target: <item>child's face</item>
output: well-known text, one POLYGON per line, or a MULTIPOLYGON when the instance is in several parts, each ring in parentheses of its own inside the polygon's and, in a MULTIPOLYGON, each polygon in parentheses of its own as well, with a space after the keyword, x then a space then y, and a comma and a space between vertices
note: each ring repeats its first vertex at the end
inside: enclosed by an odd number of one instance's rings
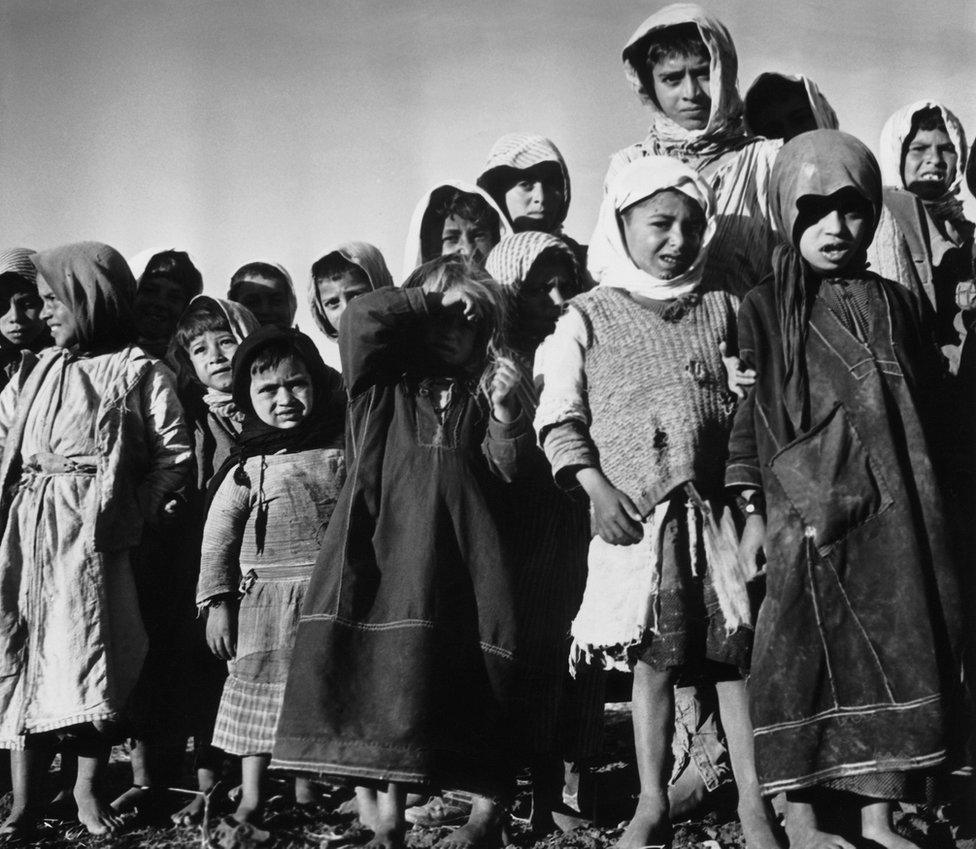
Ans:
POLYGON ((45 323, 40 317, 43 304, 38 292, 26 286, 23 291, 16 291, 7 297, 0 297, 0 333, 11 346, 21 348, 30 345, 44 329, 45 323))
POLYGON ((451 311, 438 315, 427 327, 424 340, 426 349, 432 351, 438 360, 447 366, 458 367, 467 365, 474 358, 478 335, 476 323, 468 320, 460 313, 451 311))
POLYGON ((679 276, 688 270, 700 252, 706 224, 704 212, 699 204, 683 193, 666 189, 626 209, 622 215, 625 243, 632 260, 640 269, 659 279, 668 280, 679 276))
POLYGON ((286 284, 282 281, 258 275, 252 275, 239 282, 233 299, 250 310, 258 320, 261 326, 274 325, 284 329, 290 328, 294 319, 294 312, 292 308, 290 293, 286 284))
POLYGON ((947 133, 941 129, 919 130, 909 144, 905 155, 902 173, 904 184, 908 190, 924 199, 935 199, 945 193, 956 177, 958 155, 947 133))
POLYGON ((371 291, 370 283, 361 276, 350 269, 339 275, 329 278, 319 279, 316 284, 318 295, 327 322, 338 332, 341 318, 349 302, 360 295, 371 291))
POLYGON ((197 379, 208 388, 224 392, 230 392, 232 385, 231 359, 239 344, 234 335, 228 330, 207 330, 192 339, 186 349, 197 379))
POLYGON ((38 293, 43 305, 40 316, 47 324, 56 346, 67 348, 78 342, 78 328, 76 319, 70 308, 59 299, 42 275, 38 274, 37 281, 38 293))
POLYGON ((829 276, 842 270, 860 250, 869 230, 871 215, 865 200, 852 190, 839 192, 827 197, 816 196, 803 198, 799 200, 800 215, 795 226, 795 231, 802 229, 798 245, 801 256, 820 276, 829 276))
POLYGON ((250 399, 255 412, 262 422, 270 426, 281 429, 290 429, 296 427, 310 414, 314 397, 312 379, 303 361, 292 357, 283 360, 273 368, 253 375, 250 384, 250 399))
POLYGON ((756 126, 752 128, 756 133, 767 138, 789 140, 802 133, 817 129, 817 123, 808 96, 800 83, 783 87, 781 97, 764 101, 758 110, 755 119, 756 126))
POLYGON ((517 231, 537 230, 551 233, 556 228, 556 217, 561 210, 564 202, 563 192, 560 183, 543 174, 528 169, 519 181, 506 191, 505 196, 506 207, 510 218, 517 231))
POLYGON ((138 333, 141 337, 149 339, 162 339, 171 337, 175 331, 179 318, 190 300, 180 283, 161 277, 150 277, 142 281, 135 295, 134 304, 138 333))
POLYGON ((651 72, 656 102, 667 117, 686 130, 700 130, 706 128, 710 115, 711 106, 710 85, 710 61, 708 55, 694 55, 685 57, 673 56, 655 64, 651 72))
POLYGON ((488 227, 477 222, 451 215, 445 219, 442 230, 441 241, 442 246, 441 255, 459 254, 482 266, 496 241, 492 232, 488 227))
POLYGON ((565 293, 572 291, 574 284, 574 276, 566 262, 543 256, 532 265, 519 294, 517 307, 519 328, 529 336, 540 341, 552 333, 567 299, 565 293))

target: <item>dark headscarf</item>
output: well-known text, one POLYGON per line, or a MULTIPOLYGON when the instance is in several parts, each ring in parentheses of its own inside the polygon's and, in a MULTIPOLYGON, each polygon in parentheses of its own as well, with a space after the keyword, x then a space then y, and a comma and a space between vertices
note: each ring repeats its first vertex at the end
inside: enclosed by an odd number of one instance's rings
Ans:
POLYGON ((802 198, 811 196, 828 197, 843 189, 853 188, 871 205, 873 217, 860 251, 838 276, 849 277, 866 276, 866 250, 871 241, 880 216, 882 197, 880 169, 874 156, 864 144, 853 136, 838 130, 821 129, 801 134, 785 145, 777 156, 770 180, 770 202, 776 226, 785 243, 778 246, 773 253, 773 286, 781 333, 785 371, 783 391, 784 402, 796 427, 801 430, 807 426, 808 402, 804 350, 809 317, 821 280, 800 256, 798 245, 801 234, 794 231, 800 212, 799 203, 802 198))
POLYGON ((30 257, 33 263, 60 301, 69 307, 76 320, 79 352, 102 353, 118 350, 136 341, 133 305, 136 284, 126 260, 113 247, 97 242, 81 242, 40 252, 30 257))
MULTIPOLYGON (((250 485, 243 467, 247 459, 257 456, 342 446, 345 420, 345 397, 339 373, 325 364, 311 339, 300 331, 268 325, 249 335, 238 348, 232 360, 233 380, 232 393, 236 407, 243 415, 242 431, 230 456, 216 473, 208 485, 207 506, 211 502, 225 476, 236 466, 235 480, 242 485, 250 485), (301 359, 310 373, 313 389, 311 414, 294 428, 280 429, 264 423, 255 412, 250 398, 251 368, 257 356, 266 348, 280 345, 290 348, 293 355, 301 359)), ((263 546, 265 516, 261 515, 260 509, 255 525, 256 541, 260 550, 263 546)))

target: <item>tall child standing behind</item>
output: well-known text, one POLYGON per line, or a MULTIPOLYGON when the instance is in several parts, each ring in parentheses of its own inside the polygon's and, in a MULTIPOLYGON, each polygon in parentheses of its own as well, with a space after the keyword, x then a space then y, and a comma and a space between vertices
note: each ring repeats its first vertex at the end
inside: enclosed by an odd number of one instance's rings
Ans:
MULTIPOLYGON (((234 816, 240 823, 257 823, 264 804, 263 780, 270 759, 298 617, 310 574, 346 472, 343 451, 344 399, 337 391, 338 375, 326 366, 309 338, 297 331, 266 327, 248 337, 234 355, 234 399, 244 418, 239 448, 211 482, 212 498, 204 530, 197 601, 208 608, 207 641, 214 654, 230 664, 218 713, 213 745, 242 758, 242 797, 234 816)), ((295 787, 299 802, 310 802, 311 788, 305 781, 295 787)))
POLYGON ((606 270, 601 287, 572 300, 546 351, 544 387, 535 423, 558 484, 582 487, 590 498, 594 534, 589 553, 589 573, 583 602, 572 628, 575 655, 634 670, 633 720, 641 788, 640 804, 618 845, 625 849, 670 841, 667 783, 674 710, 673 687, 678 677, 703 677, 716 685, 740 799, 740 814, 750 845, 775 846, 769 815, 758 794, 742 669, 748 666, 751 638, 749 605, 735 562, 735 529, 723 495, 722 474, 735 399, 723 361, 724 345, 734 338, 737 298, 702 279, 707 247, 715 228, 713 195, 706 181, 692 169, 666 157, 649 157, 628 163, 611 182, 590 247, 590 259, 606 270))

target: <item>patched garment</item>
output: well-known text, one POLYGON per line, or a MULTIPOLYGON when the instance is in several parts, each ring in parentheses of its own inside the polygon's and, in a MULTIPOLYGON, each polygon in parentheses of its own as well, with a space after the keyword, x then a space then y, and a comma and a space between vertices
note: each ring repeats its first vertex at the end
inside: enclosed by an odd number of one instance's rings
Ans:
POLYGON ((344 451, 332 447, 284 454, 257 456, 247 460, 240 471, 226 475, 211 505, 204 532, 198 602, 227 593, 240 593, 236 656, 228 664, 228 677, 219 709, 213 745, 235 755, 270 754, 299 617, 311 571, 345 477, 344 451))

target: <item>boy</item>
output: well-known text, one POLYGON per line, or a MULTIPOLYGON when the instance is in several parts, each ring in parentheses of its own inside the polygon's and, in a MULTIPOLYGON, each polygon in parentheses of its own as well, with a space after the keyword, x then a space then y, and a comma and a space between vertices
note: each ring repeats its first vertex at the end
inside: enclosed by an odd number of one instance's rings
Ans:
POLYGON ((229 300, 237 302, 251 311, 262 327, 272 325, 285 329, 293 327, 297 305, 297 300, 292 280, 287 271, 280 264, 264 262, 251 262, 239 268, 232 276, 227 296, 229 300))

